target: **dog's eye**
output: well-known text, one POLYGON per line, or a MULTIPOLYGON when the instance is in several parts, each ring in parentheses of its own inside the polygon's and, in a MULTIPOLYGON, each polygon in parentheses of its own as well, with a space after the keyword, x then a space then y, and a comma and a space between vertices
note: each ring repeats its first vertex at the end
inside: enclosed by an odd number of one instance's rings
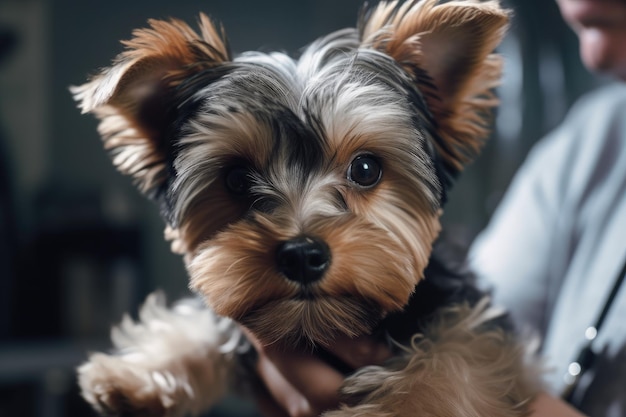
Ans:
POLYGON ((372 187, 378 183, 382 175, 382 168, 378 159, 372 155, 366 154, 357 156, 351 163, 348 169, 347 176, 348 180, 352 181, 362 187, 366 187, 367 188, 372 187))
POLYGON ((240 166, 236 166, 231 168, 226 172, 225 177, 225 184, 227 189, 233 194, 238 196, 247 194, 251 186, 250 173, 248 169, 244 167, 240 166))

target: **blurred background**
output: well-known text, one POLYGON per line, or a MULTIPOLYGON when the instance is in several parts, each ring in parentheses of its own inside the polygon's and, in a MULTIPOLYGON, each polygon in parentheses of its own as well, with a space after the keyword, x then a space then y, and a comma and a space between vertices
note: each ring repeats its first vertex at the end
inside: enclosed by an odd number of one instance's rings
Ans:
MULTIPOLYGON (((93 70, 106 65, 122 49, 118 41, 129 38, 132 29, 145 26, 147 18, 178 17, 193 23, 201 10, 224 22, 234 53, 252 49, 281 49, 297 55, 299 48, 331 30, 354 25, 362 0, 131 0, 84 1, 72 0, 0 0, 0 417, 57 417, 94 415, 77 394, 74 367, 85 359, 88 351, 107 348, 109 328, 127 311, 134 312, 148 292, 162 287, 170 300, 186 295, 186 278, 180 257, 171 254, 162 237, 163 225, 154 206, 139 196, 130 183, 113 169, 96 133, 96 119, 79 114, 67 87, 82 83, 93 70)), ((515 171, 534 142, 561 121, 572 101, 604 81, 588 74, 579 62, 576 39, 563 23, 553 0, 518 0, 507 3, 515 12, 512 29, 500 50, 507 60, 504 82, 499 94, 504 104, 498 114, 494 136, 481 158, 468 169, 452 193, 444 220, 447 235, 465 248, 488 220, 515 171)), ((253 414, 252 410, 235 401, 211 414, 253 414)))

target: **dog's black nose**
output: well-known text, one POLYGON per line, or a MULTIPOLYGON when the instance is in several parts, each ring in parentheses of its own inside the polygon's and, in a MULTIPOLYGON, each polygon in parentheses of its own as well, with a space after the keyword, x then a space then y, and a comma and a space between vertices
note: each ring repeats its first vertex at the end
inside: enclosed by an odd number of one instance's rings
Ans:
POLYGON ((278 248, 276 253, 277 259, 277 264, 279 271, 285 275, 289 280, 303 284, 308 284, 319 280, 323 275, 330 265, 330 251, 328 245, 322 240, 308 236, 300 236, 284 242, 278 248))

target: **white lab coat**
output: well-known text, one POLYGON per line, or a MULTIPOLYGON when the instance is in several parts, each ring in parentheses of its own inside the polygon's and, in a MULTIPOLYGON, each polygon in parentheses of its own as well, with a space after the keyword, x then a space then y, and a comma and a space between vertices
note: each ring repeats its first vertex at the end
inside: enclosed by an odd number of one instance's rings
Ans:
MULTIPOLYGON (((523 326, 533 328, 542 338, 542 352, 552 370, 546 376, 550 389, 557 393, 563 389, 567 367, 585 341, 585 329, 595 322, 619 272, 626 261, 626 83, 605 87, 584 97, 574 106, 561 126, 536 145, 519 171, 486 230, 475 241, 470 252, 470 264, 481 280, 493 287, 495 301, 511 310, 516 320, 523 326)), ((593 345, 594 351, 601 353, 596 375, 586 392, 581 409, 593 416, 626 416, 626 283, 624 283, 608 316, 593 345)))

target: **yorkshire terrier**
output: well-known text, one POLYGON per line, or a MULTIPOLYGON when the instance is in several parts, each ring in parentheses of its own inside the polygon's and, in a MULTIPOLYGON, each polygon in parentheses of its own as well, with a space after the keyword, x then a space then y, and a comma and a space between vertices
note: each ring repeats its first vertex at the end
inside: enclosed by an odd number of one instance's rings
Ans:
POLYGON ((180 20, 150 21, 150 28, 137 30, 112 65, 72 91, 82 111, 95 114, 100 120, 99 131, 117 169, 133 178, 140 190, 159 204, 173 252, 183 254, 192 289, 204 298, 183 301, 168 309, 160 296, 149 296, 137 322, 127 318, 111 333, 116 350, 110 354, 95 353, 78 370, 84 397, 102 414, 130 416, 176 416, 199 413, 215 404, 227 391, 253 379, 245 359, 251 350, 238 326, 245 326, 262 344, 325 351, 338 336, 374 335, 389 343, 396 355, 383 366, 362 368, 347 377, 341 393, 346 402, 328 416, 525 416, 536 389, 532 369, 525 363, 526 348, 517 339, 504 313, 493 307, 468 274, 453 271, 440 255, 436 241, 447 191, 462 168, 476 156, 489 132, 490 116, 497 103, 493 90, 500 81, 502 59, 493 52, 506 31, 510 14, 496 1, 464 0, 445 2, 425 0, 383 2, 362 12, 356 28, 340 30, 315 41, 295 60, 282 53, 249 52, 232 57, 223 29, 200 14, 198 33, 180 20))

